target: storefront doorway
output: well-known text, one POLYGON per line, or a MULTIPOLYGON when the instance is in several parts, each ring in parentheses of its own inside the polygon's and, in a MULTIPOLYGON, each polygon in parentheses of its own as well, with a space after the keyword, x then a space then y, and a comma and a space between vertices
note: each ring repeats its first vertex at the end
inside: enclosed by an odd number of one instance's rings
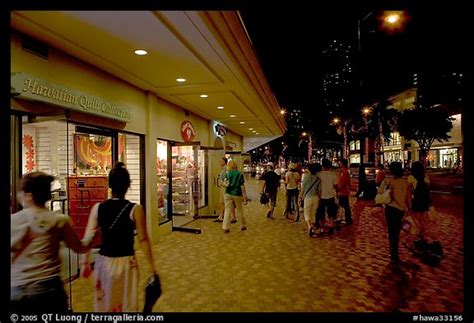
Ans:
MULTIPOLYGON (((41 171, 54 176, 55 180, 52 184, 53 199, 45 205, 50 209, 70 216, 73 228, 81 239, 85 230, 91 209, 94 205, 107 199, 110 195, 108 184, 108 173, 116 161, 123 161, 130 172, 132 183, 126 197, 130 201, 144 205, 144 160, 143 156, 144 142, 144 136, 108 129, 89 126, 69 121, 63 109, 56 112, 43 114, 28 114, 17 112, 12 113, 11 117, 12 131, 12 153, 10 162, 11 172, 11 213, 19 211, 20 207, 14 198, 21 176, 30 172, 41 171)), ((79 276, 79 256, 64 246, 59 250, 62 262, 61 277, 66 282, 70 282, 79 276)), ((93 253, 97 253, 97 248, 93 253)))

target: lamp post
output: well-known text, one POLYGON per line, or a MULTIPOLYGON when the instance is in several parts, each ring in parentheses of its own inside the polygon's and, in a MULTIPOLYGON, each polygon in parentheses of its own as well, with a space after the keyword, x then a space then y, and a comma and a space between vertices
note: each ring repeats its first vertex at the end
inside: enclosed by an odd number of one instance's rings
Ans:
POLYGON ((344 159, 348 159, 348 141, 347 130, 347 126, 349 122, 347 119, 341 120, 342 119, 335 117, 331 123, 339 128, 337 130, 339 135, 342 134, 344 139, 343 148, 343 154, 342 154, 344 159))
POLYGON ((308 163, 310 163, 312 158, 312 152, 313 148, 314 138, 312 134, 313 133, 303 132, 301 135, 301 137, 306 138, 307 136, 308 140, 308 163))
MULTIPOLYGON (((383 13, 379 16, 379 20, 382 22, 381 27, 389 32, 395 32, 403 29, 405 23, 409 18, 404 11, 383 11, 383 13)), ((373 15, 373 10, 357 21, 357 39, 358 43, 359 77, 359 91, 362 95, 363 91, 363 75, 362 71, 363 67, 362 60, 362 52, 361 29, 362 23, 366 20, 373 15)), ((382 163, 383 161, 383 141, 382 126, 380 118, 380 111, 377 115, 378 129, 378 136, 377 141, 379 141, 377 151, 381 148, 382 150, 382 163)), ((369 108, 364 108, 363 111, 364 116, 364 120, 367 130, 367 117, 371 110, 365 110, 369 108)), ((360 151, 361 163, 363 163, 363 157, 365 148, 361 141, 361 147, 360 151)), ((360 140, 364 139, 364 144, 368 137, 364 136, 365 137, 360 140)))

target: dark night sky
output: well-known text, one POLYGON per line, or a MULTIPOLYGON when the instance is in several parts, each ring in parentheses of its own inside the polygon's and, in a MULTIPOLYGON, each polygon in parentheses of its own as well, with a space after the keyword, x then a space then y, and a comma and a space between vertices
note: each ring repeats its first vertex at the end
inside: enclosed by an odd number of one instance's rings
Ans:
POLYGON ((412 72, 441 70, 446 71, 467 72, 468 47, 473 38, 469 28, 470 21, 466 4, 455 1, 444 1, 445 5, 436 5, 431 1, 417 7, 372 6, 363 1, 332 1, 330 5, 322 5, 318 2, 311 6, 281 6, 253 7, 249 4, 240 12, 269 82, 281 106, 298 106, 306 110, 314 111, 319 96, 321 65, 319 57, 322 47, 332 39, 347 39, 357 46, 357 20, 374 10, 386 9, 397 10, 406 10, 410 18, 403 32, 389 35, 381 30, 374 14, 362 24, 362 47, 364 67, 363 72, 366 78, 364 85, 370 98, 378 98, 397 93, 409 87, 412 72))

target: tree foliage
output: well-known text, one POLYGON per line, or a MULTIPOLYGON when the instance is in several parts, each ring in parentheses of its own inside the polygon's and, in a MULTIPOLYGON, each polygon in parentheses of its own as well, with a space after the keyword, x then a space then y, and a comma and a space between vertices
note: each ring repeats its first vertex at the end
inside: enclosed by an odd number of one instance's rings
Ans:
POLYGON ((423 161, 425 160, 427 153, 430 149, 434 141, 442 142, 447 141, 450 139, 449 133, 452 128, 452 121, 454 120, 447 111, 438 108, 423 106, 418 106, 416 108, 404 111, 400 114, 398 122, 398 131, 405 139, 416 141, 420 148, 421 156, 423 161))

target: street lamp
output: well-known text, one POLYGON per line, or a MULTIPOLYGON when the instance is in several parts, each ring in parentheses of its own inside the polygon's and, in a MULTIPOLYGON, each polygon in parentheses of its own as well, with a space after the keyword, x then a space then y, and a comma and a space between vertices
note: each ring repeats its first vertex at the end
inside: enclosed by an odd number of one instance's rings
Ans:
MULTIPOLYGON (((378 16, 378 18, 382 23, 382 29, 391 32, 395 32, 403 29, 405 23, 409 20, 409 16, 403 11, 383 11, 381 15, 378 16)), ((374 11, 371 11, 363 17, 357 21, 357 37, 358 45, 359 77, 360 93, 363 93, 362 58, 361 24, 368 19, 372 15, 374 11)), ((363 111, 364 116, 364 120, 366 124, 366 130, 367 128, 367 122, 366 117, 373 111, 369 108, 364 108, 363 111)), ((363 158, 364 154, 363 150, 364 146, 361 141, 361 147, 360 151, 361 159, 361 163, 363 162, 363 158)), ((378 114, 378 118, 379 128, 381 128, 380 118, 380 114, 378 114)), ((383 148, 383 141, 381 145, 383 148)), ((364 138, 364 144, 366 139, 364 138)), ((380 138, 377 140, 381 140, 380 138)))
POLYGON ((314 140, 312 133, 304 132, 300 135, 303 137, 308 137, 308 163, 310 163, 312 158, 312 147, 314 140))
POLYGON ((333 125, 338 126, 337 131, 339 135, 343 135, 344 140, 343 147, 343 157, 344 159, 348 159, 348 147, 347 126, 349 122, 348 120, 341 120, 340 118, 336 117, 332 120, 333 125))

